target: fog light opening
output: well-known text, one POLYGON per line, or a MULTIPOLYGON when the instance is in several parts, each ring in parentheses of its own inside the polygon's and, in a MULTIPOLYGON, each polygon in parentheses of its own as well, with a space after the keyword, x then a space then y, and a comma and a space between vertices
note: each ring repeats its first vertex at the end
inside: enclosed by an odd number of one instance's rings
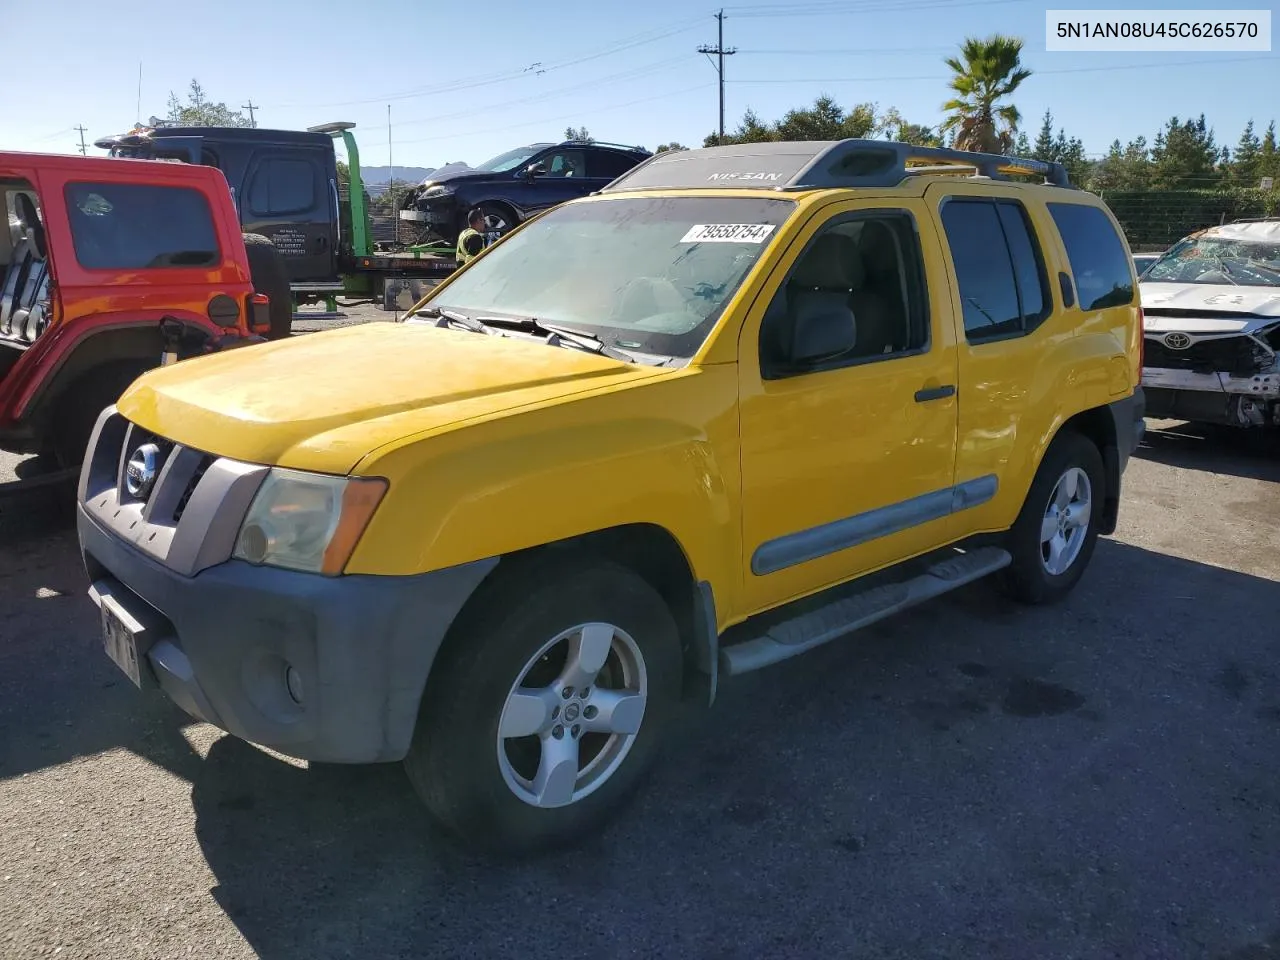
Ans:
POLYGON ((302 705, 304 699, 303 682, 300 673, 291 665, 287 665, 285 672, 286 685, 290 696, 297 705, 302 705))

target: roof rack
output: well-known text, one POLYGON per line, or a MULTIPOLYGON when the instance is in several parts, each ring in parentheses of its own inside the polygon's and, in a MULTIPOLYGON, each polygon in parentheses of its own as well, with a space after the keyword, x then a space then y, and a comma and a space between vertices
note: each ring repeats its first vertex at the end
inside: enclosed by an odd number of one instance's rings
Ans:
POLYGON ((646 148, 642 146, 600 141, 592 139, 571 139, 562 141, 567 144, 580 144, 612 148, 622 149, 630 151, 643 151, 648 152, 646 148))
POLYGON ((1280 215, 1274 215, 1276 216, 1253 218, 1239 218, 1230 222, 1234 224, 1257 223, 1265 223, 1280 222, 1280 215))
POLYGON ((866 139, 848 139, 839 141, 801 141, 756 143, 657 153, 605 187, 601 192, 687 188, 765 186, 781 191, 833 188, 897 186, 913 175, 961 174, 972 169, 973 175, 1003 181, 1011 175, 1041 175, 1045 184, 1065 188, 1073 188, 1065 167, 1057 162, 866 139))

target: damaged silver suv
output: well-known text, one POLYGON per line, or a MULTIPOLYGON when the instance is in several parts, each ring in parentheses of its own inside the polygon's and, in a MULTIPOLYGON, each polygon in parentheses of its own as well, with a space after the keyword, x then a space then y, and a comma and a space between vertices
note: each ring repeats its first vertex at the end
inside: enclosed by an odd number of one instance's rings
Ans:
POLYGON ((1197 232, 1175 244, 1144 272, 1141 284, 1145 352, 1142 376, 1148 416, 1257 428, 1280 428, 1280 218, 1234 222, 1197 232))

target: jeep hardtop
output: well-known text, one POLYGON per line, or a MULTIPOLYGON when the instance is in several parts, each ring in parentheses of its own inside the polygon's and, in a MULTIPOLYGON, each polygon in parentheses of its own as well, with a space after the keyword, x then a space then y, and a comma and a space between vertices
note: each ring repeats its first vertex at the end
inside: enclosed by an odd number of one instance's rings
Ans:
POLYGON ((108 653, 138 686, 157 686, 195 717, 290 756, 329 762, 401 761, 436 820, 472 843, 512 851, 570 840, 592 828, 632 793, 688 695, 711 701, 721 680, 773 664, 992 573, 1015 598, 1038 604, 1062 597, 1080 581, 1099 535, 1115 530, 1123 471, 1142 431, 1139 315, 1131 257, 1114 218, 1097 197, 1071 188, 1061 165, 873 141, 747 144, 657 155, 599 192, 531 219, 430 292, 404 324, 375 324, 198 360, 145 375, 98 422, 80 481, 79 534, 108 653))
POLYGON ((65 468, 78 466, 96 417, 139 373, 173 359, 260 341, 269 331, 267 295, 258 293, 225 179, 217 170, 170 163, 0 152, 0 203, 7 218, 0 239, 0 449, 21 453, 52 453, 65 468))

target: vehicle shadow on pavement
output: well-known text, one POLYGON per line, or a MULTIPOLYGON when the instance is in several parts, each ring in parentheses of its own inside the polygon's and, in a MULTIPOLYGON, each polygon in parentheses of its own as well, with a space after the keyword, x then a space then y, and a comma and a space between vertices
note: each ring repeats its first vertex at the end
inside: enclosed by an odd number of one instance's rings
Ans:
POLYGON ((162 696, 142 696, 106 656, 101 647, 97 610, 86 594, 88 584, 76 546, 75 532, 64 531, 0 541, 0 747, 0 781, 121 746, 190 781, 201 761, 182 734, 182 727, 194 722, 162 696))
POLYGON ((218 883, 212 893, 258 954, 268 960, 339 957, 860 956, 1252 956, 1280 936, 1274 886, 1280 819, 1275 757, 1280 749, 1280 663, 1274 626, 1280 583, 1103 540, 1081 587, 1060 607, 1022 609, 981 584, 782 666, 725 683, 714 711, 690 710, 663 766, 611 827, 570 851, 505 863, 461 852, 430 828, 399 766, 299 769, 228 737, 215 742, 192 779, 197 838, 218 883))
POLYGON ((1201 424, 1162 421, 1154 425, 1150 423, 1136 456, 1143 459, 1169 466, 1262 481, 1280 482, 1280 439, 1263 433, 1201 424))

